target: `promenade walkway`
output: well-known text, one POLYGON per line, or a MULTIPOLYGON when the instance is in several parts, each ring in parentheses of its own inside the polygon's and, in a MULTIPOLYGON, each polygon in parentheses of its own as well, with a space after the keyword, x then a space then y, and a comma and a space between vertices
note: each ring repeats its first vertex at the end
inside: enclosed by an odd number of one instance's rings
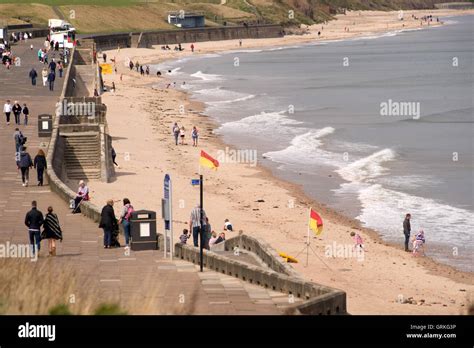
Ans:
MULTIPOLYGON (((51 265, 68 262, 73 264, 80 278, 78 284, 86 284, 99 289, 100 301, 109 303, 117 302, 125 306, 131 298, 147 302, 149 309, 148 314, 180 313, 207 314, 281 314, 288 303, 287 295, 242 282, 238 279, 207 270, 201 274, 195 265, 180 260, 172 261, 163 259, 161 251, 151 251, 133 252, 129 255, 125 254, 123 248, 111 249, 102 249, 102 232, 95 223, 79 214, 72 215, 66 203, 49 190, 48 182, 42 187, 36 186, 36 170, 30 171, 30 187, 21 187, 21 176, 16 168, 14 157, 15 149, 13 135, 15 127, 14 123, 7 126, 3 117, 0 121, 0 244, 6 243, 27 244, 28 240, 27 230, 23 223, 26 212, 30 209, 31 201, 36 200, 40 210, 44 213, 49 205, 53 206, 62 226, 64 239, 63 243, 58 243, 57 256, 51 260, 51 265)), ((40 77, 36 86, 32 86, 27 74, 33 65, 40 75, 43 66, 37 59, 36 52, 43 43, 42 39, 33 39, 13 47, 15 55, 20 57, 22 63, 20 67, 13 66, 8 72, 4 66, 0 66, 0 99, 3 104, 6 99, 28 104, 31 113, 28 126, 20 126, 21 131, 28 137, 28 151, 34 159, 38 149, 47 147, 48 138, 37 138, 37 115, 44 113, 53 114, 62 86, 62 80, 58 78, 54 92, 50 92, 47 87, 43 87, 40 77), (32 42, 34 46, 33 51, 28 47, 32 42)), ((42 255, 37 262, 46 262, 47 244, 42 242, 42 255)), ((104 202, 93 202, 101 207, 104 202)))

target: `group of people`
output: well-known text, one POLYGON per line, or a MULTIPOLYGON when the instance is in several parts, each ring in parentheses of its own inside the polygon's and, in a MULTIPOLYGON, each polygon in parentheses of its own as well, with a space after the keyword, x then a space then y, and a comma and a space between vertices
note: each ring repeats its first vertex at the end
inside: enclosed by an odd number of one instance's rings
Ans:
MULTIPOLYGON (((413 256, 417 256, 421 253, 424 257, 425 253, 424 247, 425 241, 424 232, 421 228, 420 231, 413 237, 412 242, 412 250, 413 256)), ((405 251, 410 252, 409 248, 411 229, 411 224, 410 222, 411 218, 411 214, 407 213, 404 220, 403 225, 403 231, 405 238, 405 251)))
MULTIPOLYGON (((41 74, 43 85, 44 86, 48 85, 50 91, 54 91, 54 83, 56 79, 56 69, 58 69, 59 77, 62 78, 63 74, 64 67, 61 61, 56 62, 54 57, 49 64, 42 69, 41 74)), ((34 87, 36 85, 36 81, 38 74, 34 67, 29 71, 29 78, 31 79, 31 83, 34 87)), ((45 63, 47 63, 47 58, 45 63)))
POLYGON ((10 66, 15 63, 14 62, 16 58, 13 54, 10 44, 5 40, 0 44, 1 61, 2 65, 5 65, 7 69, 10 69, 10 66))
POLYGON ((11 35, 11 41, 13 41, 15 43, 22 40, 27 40, 30 38, 32 38, 32 33, 22 32, 17 32, 19 33, 12 32, 11 35))
POLYGON ((227 219, 225 219, 224 224, 223 231, 219 233, 215 232, 212 228, 209 219, 203 209, 202 212, 202 222, 201 221, 201 208, 199 204, 191 210, 189 225, 189 229, 183 229, 183 231, 179 238, 181 244, 186 244, 188 239, 193 238, 193 246, 198 247, 200 243, 200 237, 202 231, 202 238, 203 248, 209 250, 214 245, 225 241, 225 231, 233 231, 232 223, 227 219), (201 223, 204 221, 202 228, 201 231, 201 223))
POLYGON ((130 248, 131 234, 131 229, 130 222, 134 209, 129 199, 124 197, 122 210, 119 219, 116 218, 113 206, 115 201, 111 200, 108 200, 106 205, 102 208, 99 228, 103 229, 104 236, 103 241, 104 249, 107 249, 115 247, 121 247, 118 239, 119 227, 120 223, 123 227, 125 242, 125 248, 126 250, 130 248))
MULTIPOLYGON (((13 54, 10 43, 7 39, 3 39, 0 43, 1 63, 6 66, 7 69, 10 69, 10 66, 14 64, 17 58, 13 54)), ((11 32, 11 42, 15 43, 21 40, 26 40, 32 37, 32 33, 26 33, 18 32, 20 33, 11 32)))
POLYGON ((43 150, 39 149, 37 154, 32 161, 31 155, 27 152, 27 148, 24 144, 26 138, 17 127, 14 135, 16 151, 16 161, 17 169, 21 172, 22 182, 22 187, 27 187, 29 183, 29 171, 31 168, 35 168, 37 172, 37 186, 43 186, 44 180, 44 172, 47 168, 47 163, 45 154, 43 150))
MULTIPOLYGON (((175 122, 173 126, 172 131, 175 141, 176 145, 180 144, 182 145, 186 145, 185 140, 186 131, 184 127, 184 126, 179 127, 179 125, 175 122)), ((193 141, 193 146, 197 148, 198 144, 199 133, 196 126, 193 126, 191 134, 191 137, 193 141)))
MULTIPOLYGON (((175 44, 174 49, 174 51, 182 51, 185 49, 183 48, 182 47, 181 43, 180 43, 176 46, 175 44)), ((162 47, 161 45, 161 50, 171 50, 170 46, 168 45, 163 45, 162 47)))
POLYGON ((141 65, 137 60, 134 64, 132 60, 130 60, 129 63, 129 68, 132 72, 135 67, 136 71, 140 73, 140 75, 144 76, 146 74, 148 77, 150 73, 150 69, 148 65, 145 66, 145 69, 143 65, 141 65))
POLYGON ((6 119, 6 124, 9 126, 12 113, 14 115, 15 123, 16 125, 20 125, 22 124, 21 120, 21 116, 23 113, 24 117, 24 118, 23 122, 25 126, 28 125, 29 109, 26 103, 23 103, 23 107, 18 101, 16 101, 12 104, 10 100, 8 99, 5 103, 3 109, 6 119))
POLYGON ((24 222, 28 229, 29 239, 33 254, 39 255, 42 240, 48 240, 49 256, 56 256, 56 242, 58 239, 61 243, 63 239, 62 232, 57 215, 53 212, 53 207, 49 206, 47 209, 47 213, 44 217, 42 213, 37 207, 37 202, 32 200, 31 206, 31 210, 27 212, 24 222))

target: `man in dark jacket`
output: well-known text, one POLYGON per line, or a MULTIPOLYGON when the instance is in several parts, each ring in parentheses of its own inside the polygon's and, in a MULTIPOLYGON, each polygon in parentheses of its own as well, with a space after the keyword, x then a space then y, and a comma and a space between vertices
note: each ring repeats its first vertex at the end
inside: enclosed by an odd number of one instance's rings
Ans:
POLYGON ((35 244, 36 248, 39 254, 40 248, 40 228, 44 222, 43 215, 41 211, 37 210, 37 202, 32 200, 32 209, 26 214, 25 219, 25 224, 28 228, 30 242, 34 255, 35 251, 35 244))
POLYGON ((54 58, 53 58, 49 65, 50 71, 55 73, 56 71, 57 64, 56 63, 54 58))
POLYGON ((35 69, 33 67, 29 73, 29 76, 31 80, 32 85, 35 86, 36 84, 36 79, 38 75, 35 69))
POLYGON ((411 217, 411 214, 407 213, 405 219, 403 223, 403 232, 405 236, 405 251, 409 251, 409 250, 408 246, 410 237, 411 229, 410 221, 411 217))
POLYGON ((20 125, 21 123, 21 116, 22 108, 18 101, 15 101, 14 106, 13 104, 12 110, 14 114, 15 119, 15 123, 16 125, 20 125))
POLYGON ((52 70, 48 75, 49 88, 50 91, 53 91, 54 89, 55 74, 52 70))
POLYGON ((101 217, 99 228, 102 228, 104 232, 104 248, 110 248, 112 244, 112 235, 114 231, 118 229, 118 224, 115 215, 113 207, 113 200, 108 200, 106 205, 102 208, 101 217))
POLYGON ((17 165, 20 170, 21 170, 22 178, 22 186, 28 186, 29 176, 29 168, 33 167, 33 163, 30 155, 27 151, 26 153, 26 148, 27 147, 23 146, 20 153, 19 154, 17 160, 17 165))

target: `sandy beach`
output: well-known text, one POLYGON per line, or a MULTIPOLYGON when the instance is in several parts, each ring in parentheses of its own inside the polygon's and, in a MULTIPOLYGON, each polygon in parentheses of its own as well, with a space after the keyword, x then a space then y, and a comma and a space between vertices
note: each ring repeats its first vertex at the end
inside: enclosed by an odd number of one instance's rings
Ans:
MULTIPOLYGON (((298 186, 274 178, 265 167, 223 162, 217 171, 203 169, 205 198, 204 208, 216 233, 223 230, 224 219, 229 217, 235 229, 270 243, 275 249, 296 256, 305 246, 309 207, 316 209, 324 219, 324 231, 320 237, 312 236, 311 244, 317 256, 309 252, 309 264, 305 268, 305 253, 299 256, 299 263, 292 265, 302 276, 315 282, 341 289, 347 292, 347 309, 350 314, 464 314, 473 297, 474 276, 435 262, 428 258, 415 258, 402 250, 403 235, 400 230, 400 244, 395 246, 382 242, 375 231, 361 228, 359 222, 345 217, 308 198, 298 186), (367 251, 363 259, 336 257, 325 258, 325 246, 334 244, 352 244, 351 231, 361 233, 367 251), (413 303, 401 303, 412 297, 413 303)), ((165 86, 173 80, 166 77, 158 78, 153 73, 148 77, 141 77, 135 70, 131 72, 126 65, 128 59, 145 64, 157 63, 190 55, 189 43, 183 43, 184 52, 164 51, 160 49, 119 49, 106 52, 109 58, 116 59, 117 74, 103 76, 107 86, 115 83, 117 91, 105 93, 102 98, 108 109, 108 124, 120 167, 116 169, 117 177, 113 183, 90 182, 91 197, 94 204, 102 206, 108 198, 114 198, 116 214, 121 207, 121 199, 128 197, 136 209, 148 209, 160 212, 163 192, 163 178, 166 173, 171 175, 173 182, 173 225, 175 241, 188 224, 190 211, 199 201, 199 188, 191 186, 191 179, 197 178, 199 155, 201 148, 214 157, 219 150, 224 151, 228 145, 212 132, 217 126, 210 118, 202 115, 203 107, 200 103, 190 101, 184 92, 165 86), (186 145, 175 146, 171 130, 175 121, 186 128, 186 145), (200 131, 199 147, 192 147, 191 130, 196 125, 200 131)), ((420 28, 420 21, 412 18, 432 14, 436 26, 436 17, 469 14, 474 11, 404 11, 404 21, 399 21, 397 12, 352 12, 326 24, 310 27, 311 34, 288 36, 276 39, 244 40, 241 49, 301 44, 318 40, 335 40, 390 31, 420 28)), ((195 54, 199 54, 240 49, 238 40, 195 43, 195 54)), ((159 220, 158 230, 162 230, 164 225, 159 220)), ((227 233, 227 239, 239 232, 227 233)))

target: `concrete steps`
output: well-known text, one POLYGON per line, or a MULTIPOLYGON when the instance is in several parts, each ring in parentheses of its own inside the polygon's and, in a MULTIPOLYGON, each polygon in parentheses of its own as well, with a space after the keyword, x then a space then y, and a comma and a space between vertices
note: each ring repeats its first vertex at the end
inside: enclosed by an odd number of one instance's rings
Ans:
POLYGON ((100 179, 101 175, 100 164, 100 140, 98 132, 82 132, 78 133, 65 133, 61 134, 65 139, 65 150, 63 159, 65 164, 68 179, 80 180, 84 179, 88 180, 93 179, 100 179))

